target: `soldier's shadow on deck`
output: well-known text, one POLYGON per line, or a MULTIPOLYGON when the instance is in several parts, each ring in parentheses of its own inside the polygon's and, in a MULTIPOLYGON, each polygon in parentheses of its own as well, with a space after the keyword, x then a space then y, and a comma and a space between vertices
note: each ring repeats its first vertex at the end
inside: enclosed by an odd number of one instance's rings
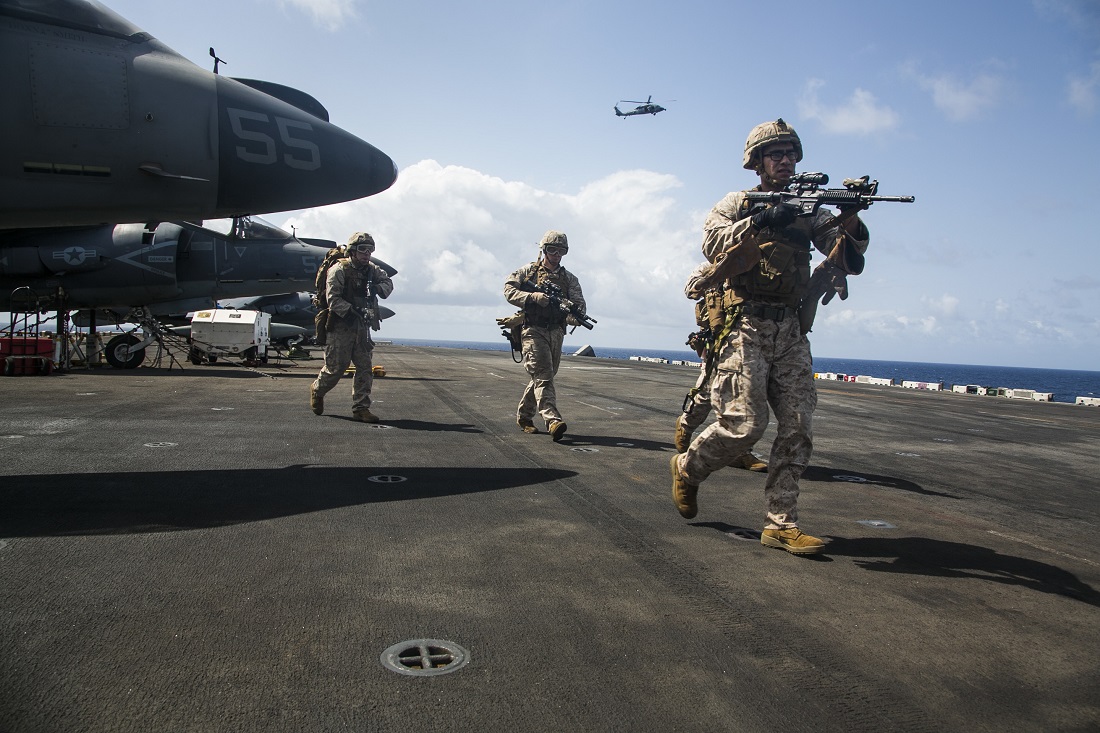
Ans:
MULTIPOLYGON (((658 441, 644 440, 633 437, 621 437, 602 435, 595 436, 572 434, 567 432, 559 444, 563 446, 574 447, 587 447, 639 449, 653 451, 665 451, 674 450, 674 445, 666 441, 658 441)), ((546 432, 540 429, 540 433, 546 432)))
POLYGON ((352 416, 336 414, 326 414, 325 417, 360 424, 366 429, 386 430, 393 429, 433 432, 452 432, 478 434, 483 433, 482 429, 467 423, 443 423, 406 419, 390 419, 380 416, 380 423, 363 423, 352 416))
POLYGON ((479 434, 485 431, 470 424, 449 424, 407 419, 382 419, 382 425, 391 426, 395 429, 435 432, 448 432, 471 433, 479 434))
MULTIPOLYGON (((821 554, 803 557, 808 560, 827 563, 840 558, 850 558, 857 567, 871 571, 986 581, 1022 587, 1041 592, 1065 596, 1100 608, 1100 593, 1069 572, 1050 564, 1001 553, 987 547, 920 537, 868 537, 850 538, 826 536, 826 546, 821 554)), ((690 525, 716 530, 735 540, 759 543, 761 530, 731 525, 724 522, 694 522, 690 525)))
POLYGON ((955 499, 962 498, 956 495, 930 490, 916 483, 895 477, 878 475, 838 468, 811 465, 806 468, 802 475, 803 480, 810 481, 865 484, 904 491, 927 496, 936 496, 955 499))
POLYGON ((847 538, 830 536, 825 553, 833 558, 850 557, 857 566, 869 571, 979 580, 1022 587, 1041 592, 1066 596, 1100 608, 1100 593, 1069 572, 1047 563, 1000 553, 993 549, 977 545, 918 537, 873 537, 847 538))

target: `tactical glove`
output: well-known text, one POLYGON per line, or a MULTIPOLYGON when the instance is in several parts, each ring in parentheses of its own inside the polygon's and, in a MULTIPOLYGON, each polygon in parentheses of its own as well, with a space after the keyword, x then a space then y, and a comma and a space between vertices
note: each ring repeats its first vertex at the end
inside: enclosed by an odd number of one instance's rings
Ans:
POLYGON ((816 300, 818 296, 822 305, 827 305, 835 296, 839 295, 841 300, 846 300, 849 294, 845 272, 828 261, 824 261, 816 268, 811 277, 807 288, 808 296, 816 300))
POLYGON ((843 302, 849 296, 846 276, 842 271, 836 271, 831 274, 831 281, 830 286, 824 294, 821 301, 822 305, 827 305, 837 294, 843 302))
POLYGON ((541 292, 534 292, 529 295, 528 301, 540 307, 548 307, 551 305, 549 296, 541 292))
POLYGON ((778 229, 785 227, 793 223, 799 212, 798 208, 789 204, 780 203, 751 215, 752 225, 758 230, 767 228, 778 229))

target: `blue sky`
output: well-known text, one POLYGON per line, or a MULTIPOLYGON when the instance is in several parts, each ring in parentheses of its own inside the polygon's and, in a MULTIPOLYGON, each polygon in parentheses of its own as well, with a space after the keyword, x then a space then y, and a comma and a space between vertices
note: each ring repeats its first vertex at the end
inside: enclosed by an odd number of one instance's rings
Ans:
POLYGON ((209 68, 208 46, 229 63, 221 73, 273 81, 303 89, 325 103, 335 123, 387 151, 402 171, 393 189, 365 200, 266 217, 308 236, 344 240, 354 230, 372 231, 379 242, 378 256, 400 269, 383 337, 496 341, 494 318, 510 312, 501 295, 505 275, 535 257, 537 239, 550 227, 568 232, 572 249, 563 263, 579 276, 598 327, 567 340, 616 347, 680 348, 695 319, 681 288, 700 255, 701 226, 708 209, 728 191, 751 187, 758 179, 740 166, 746 134, 757 123, 781 116, 798 130, 807 154, 799 169, 825 171, 835 182, 865 174, 880 180, 880 194, 916 195, 916 204, 877 204, 863 215, 872 233, 866 272, 850 282, 851 298, 821 308, 811 339, 814 353, 825 357, 1100 369, 1100 236, 1093 225, 1100 156, 1100 3, 1095 0, 1002 0, 820 3, 582 1, 254 0, 151 3, 146 0, 107 0, 105 4, 199 65, 209 68), (616 118, 613 104, 650 95, 669 109, 656 117, 616 118))

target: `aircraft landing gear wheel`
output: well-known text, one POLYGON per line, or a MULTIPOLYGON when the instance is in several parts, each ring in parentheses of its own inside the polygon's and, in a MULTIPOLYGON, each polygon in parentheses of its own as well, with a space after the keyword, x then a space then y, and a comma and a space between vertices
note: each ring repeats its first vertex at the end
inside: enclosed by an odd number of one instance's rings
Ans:
POLYGON ((136 369, 145 359, 145 348, 136 349, 132 348, 141 341, 131 334, 124 334, 112 338, 107 344, 104 351, 105 358, 112 367, 119 369, 136 369))

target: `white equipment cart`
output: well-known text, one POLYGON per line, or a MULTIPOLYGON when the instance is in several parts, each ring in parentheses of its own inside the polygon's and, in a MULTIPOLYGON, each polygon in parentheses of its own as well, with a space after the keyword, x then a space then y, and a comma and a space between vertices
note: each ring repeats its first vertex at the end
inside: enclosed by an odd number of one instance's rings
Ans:
POLYGON ((218 309, 200 310, 192 316, 189 357, 192 364, 213 363, 222 356, 242 359, 249 366, 267 362, 270 339, 270 314, 252 310, 218 309))

